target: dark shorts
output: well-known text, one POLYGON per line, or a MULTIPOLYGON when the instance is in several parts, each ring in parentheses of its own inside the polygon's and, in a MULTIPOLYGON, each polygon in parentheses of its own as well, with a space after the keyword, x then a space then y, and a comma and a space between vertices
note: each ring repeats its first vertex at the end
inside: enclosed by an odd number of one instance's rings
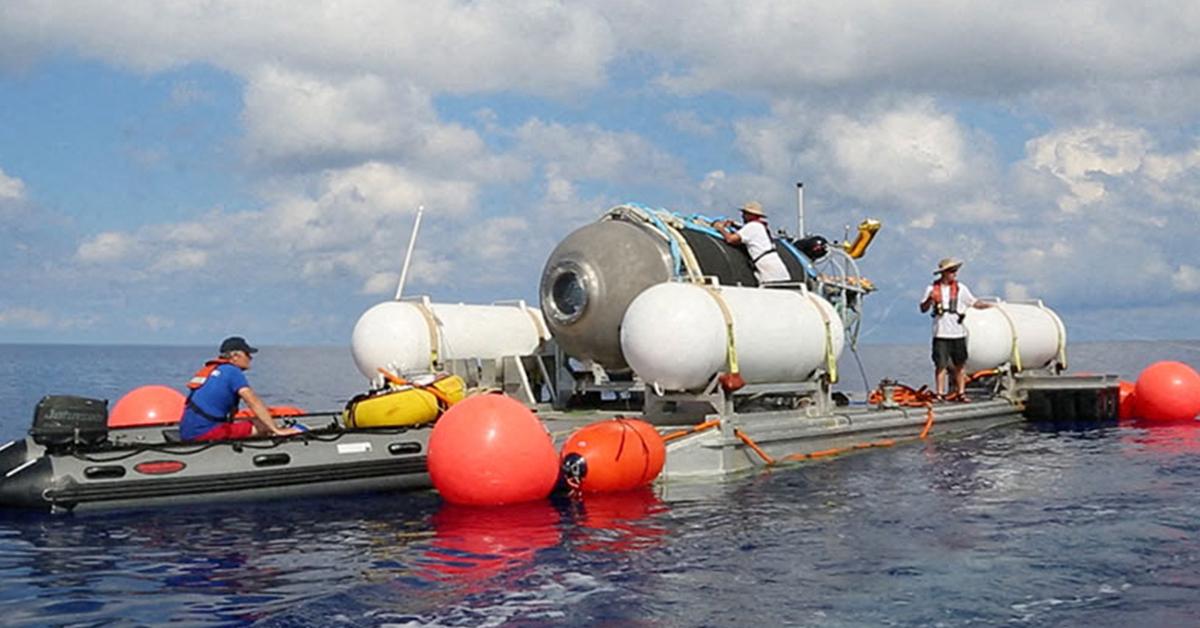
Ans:
POLYGON ((934 338, 932 345, 932 359, 936 369, 942 369, 964 366, 967 359, 967 338, 934 338))
POLYGON ((253 434, 254 428, 254 424, 250 421, 233 421, 219 424, 213 428, 197 437, 193 440, 200 441, 227 440, 232 440, 249 438, 253 434))

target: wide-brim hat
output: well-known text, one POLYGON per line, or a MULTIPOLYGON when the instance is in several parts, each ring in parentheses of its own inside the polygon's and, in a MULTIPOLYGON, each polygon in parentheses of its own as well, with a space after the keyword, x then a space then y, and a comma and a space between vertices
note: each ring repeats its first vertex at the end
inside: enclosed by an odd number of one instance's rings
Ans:
POLYGON ((766 217, 766 214, 759 202, 755 201, 750 201, 738 208, 742 212, 759 216, 766 217))
POLYGON ((948 257, 939 261, 937 269, 932 273, 936 275, 952 270, 956 270, 963 265, 962 261, 952 257, 948 257))

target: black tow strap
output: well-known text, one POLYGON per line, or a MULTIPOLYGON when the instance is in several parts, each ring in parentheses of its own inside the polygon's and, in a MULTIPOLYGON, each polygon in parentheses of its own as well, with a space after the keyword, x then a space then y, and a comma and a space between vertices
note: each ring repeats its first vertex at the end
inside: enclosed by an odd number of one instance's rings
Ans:
POLYGON ((204 418, 216 422, 233 422, 233 409, 230 413, 223 417, 214 416, 206 412, 193 402, 192 396, 197 389, 192 389, 185 400, 186 406, 204 418))
POLYGON ((752 263, 756 264, 762 258, 771 253, 777 253, 776 249, 773 247, 761 253, 757 256, 752 259, 752 263))

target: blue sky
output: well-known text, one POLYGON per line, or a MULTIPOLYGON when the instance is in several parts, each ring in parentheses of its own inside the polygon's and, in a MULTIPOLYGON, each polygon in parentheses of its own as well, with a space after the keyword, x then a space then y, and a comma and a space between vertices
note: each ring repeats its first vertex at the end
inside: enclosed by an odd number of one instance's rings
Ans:
POLYGON ((236 332, 266 344, 345 344, 358 314, 393 293, 417 205, 428 207, 407 292, 453 302, 536 299, 541 266, 559 239, 625 200, 713 216, 754 197, 764 202, 781 228, 795 225, 794 182, 806 182, 807 227, 834 239, 866 216, 883 221, 883 231, 860 267, 881 289, 868 300, 863 342, 923 342, 929 326, 914 304, 939 257, 964 257, 963 279, 979 294, 1044 301, 1062 315, 1072 339, 1200 338, 1200 4, 1164 1, 1147 7, 1097 0, 1004 3, 1003 7, 951 2, 457 2, 125 2, 5 1, 0 14, 0 342, 207 343, 236 332))

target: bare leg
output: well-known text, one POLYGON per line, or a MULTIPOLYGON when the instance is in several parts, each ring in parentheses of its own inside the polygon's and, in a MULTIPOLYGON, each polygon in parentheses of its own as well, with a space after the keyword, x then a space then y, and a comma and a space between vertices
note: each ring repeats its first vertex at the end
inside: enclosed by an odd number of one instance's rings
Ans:
POLYGON ((940 368, 935 368, 935 385, 936 393, 940 396, 944 395, 945 393, 947 381, 947 373, 946 369, 940 368))
POLYGON ((962 396, 965 392, 966 377, 965 368, 961 365, 952 367, 954 371, 956 391, 959 396, 962 396))

